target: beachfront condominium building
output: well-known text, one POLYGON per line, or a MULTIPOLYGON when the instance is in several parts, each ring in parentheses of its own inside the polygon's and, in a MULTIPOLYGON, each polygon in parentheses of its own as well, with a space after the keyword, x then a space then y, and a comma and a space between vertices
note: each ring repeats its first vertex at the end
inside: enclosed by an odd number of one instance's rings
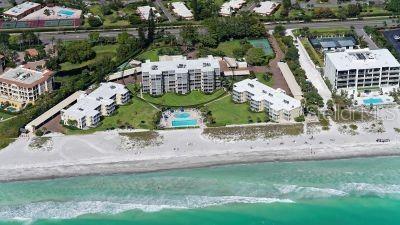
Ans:
POLYGON ((101 83, 99 87, 88 95, 84 95, 79 98, 76 103, 67 109, 61 111, 61 118, 64 124, 68 126, 72 126, 76 127, 80 129, 84 129, 90 127, 94 127, 98 125, 100 121, 102 116, 108 116, 112 114, 115 110, 117 105, 121 105, 125 104, 129 101, 130 97, 130 93, 128 89, 123 85, 117 83, 109 82, 107 83, 101 83))
POLYGON ((161 57, 162 61, 154 62, 147 61, 141 65, 142 75, 142 91, 154 95, 161 95, 167 92, 175 92, 180 94, 184 94, 188 93, 192 90, 200 90, 207 93, 213 92, 216 88, 220 86, 220 68, 219 61, 212 56, 208 56, 207 58, 202 58, 189 60, 182 56, 171 56, 169 57, 161 57))
POLYGON ((18 20, 41 8, 41 4, 28 1, 13 7, 3 13, 3 15, 6 19, 7 18, 14 20, 18 20))
POLYGON ((341 52, 325 53, 325 62, 324 75, 336 89, 352 89, 367 88, 386 87, 390 86, 399 87, 400 71, 400 64, 392 54, 386 49, 371 50, 367 48, 365 49, 348 50, 341 52))
POLYGON ((295 118, 303 114, 301 103, 302 102, 286 94, 283 90, 279 89, 274 89, 257 81, 257 79, 245 79, 245 80, 235 83, 233 87, 233 92, 232 97, 235 102, 239 103, 250 102, 250 110, 257 112, 265 111, 273 121, 281 122, 282 121, 294 121, 295 118))
POLYGON ((18 110, 22 109, 26 104, 31 103, 33 104, 38 98, 41 95, 47 92, 51 92, 53 89, 53 72, 49 70, 45 69, 38 69, 28 68, 28 66, 18 66, 18 67, 10 69, 6 71, 0 75, 0 103, 7 103, 18 110))

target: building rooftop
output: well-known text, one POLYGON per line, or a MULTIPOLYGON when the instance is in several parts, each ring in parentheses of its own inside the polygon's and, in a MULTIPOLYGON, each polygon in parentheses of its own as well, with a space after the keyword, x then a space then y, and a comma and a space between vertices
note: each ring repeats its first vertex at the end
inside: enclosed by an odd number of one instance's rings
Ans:
POLYGON ((69 8, 57 6, 51 7, 46 6, 46 7, 40 9, 22 18, 21 21, 40 20, 47 20, 68 19, 78 19, 80 18, 82 14, 82 10, 80 10, 69 8))
POLYGON ((338 46, 334 41, 321 41, 320 43, 321 47, 326 48, 334 48, 338 46))
POLYGON ((259 3, 261 4, 257 7, 256 7, 253 9, 255 13, 262 14, 270 15, 279 5, 279 3, 272 1, 264 1, 259 3))
POLYGON ((328 48, 335 48, 346 47, 355 46, 357 42, 356 41, 353 36, 346 36, 344 37, 329 37, 311 38, 309 39, 312 45, 316 48, 321 48, 319 47, 328 48))
POLYGON ((287 63, 283 62, 278 62, 277 64, 281 71, 283 76, 284 76, 286 83, 287 83, 291 93, 294 98, 300 100, 300 102, 303 98, 303 94, 301 88, 297 82, 292 72, 287 63))
POLYGON ((13 68, 6 71, 2 74, 0 76, 0 82, 10 83, 28 88, 34 87, 38 84, 43 82, 53 75, 52 71, 46 69, 42 70, 35 70, 27 68, 23 66, 18 66, 20 67, 13 68))
POLYGON ((115 102, 111 99, 117 94, 123 95, 130 91, 124 87, 124 85, 112 82, 106 83, 101 83, 99 87, 89 94, 88 95, 84 95, 77 99, 77 103, 72 106, 64 111, 64 113, 76 118, 81 118, 85 116, 93 116, 98 115, 99 111, 95 109, 103 105, 109 105, 115 102))
POLYGON ((339 70, 359 69, 368 68, 393 67, 400 67, 400 63, 396 59, 390 52, 388 49, 384 49, 371 50, 367 48, 365 49, 347 50, 343 52, 338 52, 326 53, 326 58, 332 62, 335 67, 339 70))
POLYGON ((230 1, 223 3, 220 10, 220 14, 225 15, 231 15, 231 14, 233 11, 234 10, 240 9, 242 6, 246 1, 244 0, 230 0, 230 1))
POLYGON ((145 6, 140 6, 136 8, 138 9, 137 10, 143 20, 148 20, 149 18, 150 13, 150 9, 152 9, 153 13, 154 13, 155 17, 159 17, 161 16, 157 11, 155 7, 145 6))
POLYGON ((301 102, 298 100, 285 94, 283 90, 278 89, 274 89, 268 86, 263 84, 255 79, 245 79, 245 80, 238 82, 234 84, 234 90, 240 92, 244 92, 244 91, 252 93, 252 99, 258 101, 266 101, 270 102, 270 106, 274 111, 284 110, 289 111, 295 108, 301 107, 301 102))
POLYGON ((142 64, 142 73, 147 72, 151 74, 160 74, 164 71, 175 71, 178 73, 186 73, 190 70, 198 69, 205 72, 208 71, 214 71, 215 68, 220 68, 219 61, 212 56, 208 56, 207 58, 203 58, 188 60, 184 57, 183 58, 177 57, 176 59, 165 61, 151 62, 148 60, 142 64))
POLYGON ((107 82, 109 83, 101 83, 100 86, 87 96, 90 98, 92 98, 98 100, 98 101, 105 100, 112 98, 114 95, 119 94, 125 94, 128 92, 129 92, 124 85, 112 82, 107 82))
POLYGON ((12 16, 18 16, 33 8, 40 6, 40 4, 38 3, 30 2, 28 1, 13 7, 3 13, 12 16))
POLYGON ((173 6, 173 11, 178 15, 184 18, 192 18, 193 16, 192 12, 189 10, 183 2, 174 2, 170 4, 173 6))

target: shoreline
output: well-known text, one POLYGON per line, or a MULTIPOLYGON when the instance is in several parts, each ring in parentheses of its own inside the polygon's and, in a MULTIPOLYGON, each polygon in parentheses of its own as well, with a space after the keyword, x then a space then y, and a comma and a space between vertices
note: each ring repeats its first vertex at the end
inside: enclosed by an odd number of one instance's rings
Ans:
POLYGON ((361 123, 357 123, 356 130, 351 130, 348 124, 332 123, 329 130, 323 130, 310 124, 301 127, 302 132, 298 133, 300 127, 285 129, 276 124, 253 126, 231 127, 205 132, 202 128, 153 131, 148 136, 138 133, 126 131, 108 131, 85 135, 65 135, 53 134, 40 141, 35 148, 31 147, 34 139, 26 138, 20 138, 6 148, 0 151, 0 182, 45 179, 93 175, 109 175, 121 173, 136 173, 153 172, 176 169, 184 169, 226 165, 268 162, 281 162, 327 160, 371 157, 400 156, 400 134, 396 130, 400 125, 400 108, 391 108, 389 109, 380 109, 380 119, 361 123), (393 112, 397 115, 394 119, 383 119, 393 112), (389 139, 391 142, 381 143, 376 139, 389 139))
MULTIPOLYGON (((2 170, 0 177, 0 183, 40 180, 67 178, 83 176, 115 175, 120 174, 132 174, 158 172, 173 170, 206 168, 209 167, 235 165, 243 164, 285 162, 337 160, 341 160, 359 158, 386 157, 393 157, 400 156, 400 146, 397 148, 390 148, 387 144, 376 144, 383 146, 379 150, 375 149, 373 152, 357 151, 352 151, 344 152, 340 155, 324 154, 319 151, 325 148, 313 148, 317 155, 309 155, 311 156, 293 154, 292 156, 288 155, 294 151, 302 150, 306 150, 305 148, 295 149, 291 149, 285 152, 286 154, 279 156, 274 155, 274 153, 269 151, 260 151, 242 152, 231 154, 220 154, 204 156, 184 157, 174 157, 161 160, 159 159, 124 161, 105 162, 84 164, 59 165, 44 167, 36 167, 2 170), (7 177, 1 176, 5 172, 7 177)), ((335 146, 335 148, 344 148, 347 146, 335 146)), ((395 144, 391 144, 391 147, 397 146, 395 144)), ((366 146, 362 144, 358 147, 366 146)))

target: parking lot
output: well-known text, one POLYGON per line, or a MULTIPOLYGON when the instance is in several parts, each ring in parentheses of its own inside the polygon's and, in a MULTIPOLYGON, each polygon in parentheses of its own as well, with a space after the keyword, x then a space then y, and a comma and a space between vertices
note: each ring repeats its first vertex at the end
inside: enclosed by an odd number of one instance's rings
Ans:
POLYGON ((398 53, 400 54, 400 41, 395 40, 394 37, 395 35, 399 35, 400 37, 400 29, 396 29, 394 30, 388 30, 383 32, 385 33, 383 33, 386 39, 393 45, 397 52, 398 53))

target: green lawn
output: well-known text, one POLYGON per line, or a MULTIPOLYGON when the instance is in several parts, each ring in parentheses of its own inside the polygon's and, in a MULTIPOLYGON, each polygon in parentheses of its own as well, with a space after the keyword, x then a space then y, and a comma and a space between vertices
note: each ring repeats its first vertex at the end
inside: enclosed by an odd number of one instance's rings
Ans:
POLYGON ((146 61, 144 60, 148 60, 148 59, 153 62, 156 61, 160 60, 159 59, 158 50, 160 49, 152 49, 147 51, 146 51, 140 54, 136 57, 136 59, 146 61))
POLYGON ((15 116, 2 111, 0 111, 0 120, 1 118, 4 119, 2 120, 15 116))
MULTIPOLYGON (((124 20, 118 19, 118 14, 116 11, 112 11, 112 14, 108 15, 103 15, 99 5, 94 5, 90 7, 89 10, 93 15, 97 15, 101 17, 103 20, 103 26, 105 27, 116 26, 125 27, 130 25, 130 24, 128 20, 124 20)), ((135 12, 131 12, 133 11, 126 8, 125 8, 121 11, 123 11, 129 15, 130 14, 135 12)), ((85 21, 85 27, 90 27, 88 22, 86 18, 85 21)))
POLYGON ((101 125, 95 128, 87 130, 77 130, 67 129, 66 134, 83 134, 92 133, 96 131, 102 131, 113 128, 117 128, 122 125, 129 125, 135 127, 133 128, 153 129, 155 128, 156 124, 154 124, 155 118, 157 115, 158 110, 151 106, 151 105, 136 97, 133 97, 131 104, 121 106, 117 109, 117 113, 111 116, 102 118, 101 125))
POLYGON ((202 104, 214 100, 212 99, 216 99, 225 93, 224 89, 220 89, 211 94, 206 94, 199 91, 193 91, 190 93, 186 95, 179 95, 175 93, 167 93, 159 97, 155 97, 151 96, 148 94, 144 94, 143 96, 145 100, 154 104, 172 107, 178 107, 182 106, 182 107, 202 104))
POLYGON ((73 64, 69 62, 65 62, 61 64, 60 63, 62 72, 63 71, 66 71, 83 67, 93 63, 98 59, 106 55, 111 55, 114 57, 117 53, 117 49, 118 45, 116 44, 111 44, 109 45, 95 46, 92 48, 96 53, 96 57, 93 59, 83 62, 79 64, 73 64))
POLYGON ((272 75, 269 80, 266 80, 266 78, 265 73, 256 73, 255 75, 258 81, 268 86, 272 87, 274 84, 274 80, 272 75))
POLYGON ((207 105, 208 109, 211 111, 217 125, 224 126, 222 125, 237 124, 249 124, 249 117, 253 122, 257 122, 257 120, 265 121, 266 116, 265 112, 250 112, 250 106, 248 103, 238 104, 233 102, 231 96, 227 96, 219 100, 211 103, 207 105))
POLYGON ((230 57, 234 57, 233 52, 234 49, 239 48, 240 48, 241 44, 240 45, 240 40, 233 40, 231 41, 221 42, 218 46, 216 50, 220 50, 220 51, 224 52, 225 55, 230 57))
POLYGON ((363 7, 363 9, 361 13, 361 16, 372 16, 387 15, 391 15, 391 12, 387 10, 383 7, 373 6, 369 6, 367 7, 363 7))
POLYGON ((334 35, 338 35, 347 33, 351 31, 351 29, 346 27, 331 27, 327 28, 311 28, 309 32, 315 35, 329 36, 334 35))

